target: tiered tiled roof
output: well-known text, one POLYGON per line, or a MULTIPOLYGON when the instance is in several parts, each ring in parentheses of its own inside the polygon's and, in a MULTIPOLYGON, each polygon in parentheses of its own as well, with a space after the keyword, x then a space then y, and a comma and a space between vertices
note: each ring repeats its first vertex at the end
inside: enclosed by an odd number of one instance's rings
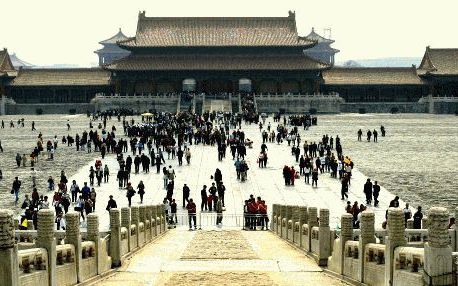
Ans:
POLYGON ((344 68, 339 67, 324 71, 323 72, 324 84, 329 85, 421 85, 423 83, 417 74, 415 67, 399 68, 344 68))
POLYGON ((247 55, 153 55, 133 55, 117 61, 105 67, 110 70, 133 71, 175 70, 318 70, 330 67, 325 64, 307 57, 301 54, 296 55, 274 55, 270 56, 262 55, 257 56, 247 55))
POLYGON ((129 39, 127 36, 122 33, 121 28, 119 28, 119 32, 115 35, 110 38, 100 42, 99 43, 103 45, 108 44, 116 44, 117 42, 129 39))
POLYGON ((445 75, 458 75, 458 49, 432 49, 428 46, 426 49, 424 56, 418 70, 420 74, 445 75))
POLYGON ((305 47, 314 46, 314 42, 298 35, 296 28, 295 14, 291 12, 288 17, 146 17, 144 11, 139 14, 136 36, 120 43, 121 47, 131 48, 136 47, 200 47, 207 46, 214 47, 237 46, 301 46, 305 47))
POLYGON ((312 30, 309 35, 306 36, 306 38, 312 41, 316 41, 318 43, 326 43, 331 44, 335 42, 335 41, 331 39, 325 38, 324 37, 320 35, 315 32, 314 28, 312 28, 312 30))
POLYGON ((5 74, 7 74, 8 71, 13 71, 15 70, 10 58, 10 57, 6 48, 2 50, 0 50, 0 73, 5 74))
POLYGON ((90 68, 83 69, 25 69, 20 71, 17 77, 9 84, 12 86, 101 86, 108 85, 110 80, 110 73, 102 69, 90 68))

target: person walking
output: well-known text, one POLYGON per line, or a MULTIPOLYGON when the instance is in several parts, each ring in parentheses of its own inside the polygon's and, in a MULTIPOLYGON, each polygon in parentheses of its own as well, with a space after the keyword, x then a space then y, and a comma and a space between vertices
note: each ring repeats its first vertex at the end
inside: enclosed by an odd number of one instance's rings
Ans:
POLYGON ((127 185, 127 191, 126 196, 128 200, 128 206, 131 207, 131 200, 132 198, 135 194, 136 193, 130 182, 127 185))
POLYGON ((189 230, 192 230, 192 223, 193 221, 194 229, 195 231, 196 229, 196 205, 193 200, 192 198, 191 198, 188 203, 186 207, 186 208, 188 212, 189 226, 189 230))
POLYGON ((318 176, 318 172, 317 168, 314 168, 312 172, 312 188, 315 184, 315 187, 317 187, 318 176))
POLYGON ((420 206, 418 206, 417 210, 414 215, 413 218, 413 228, 416 229, 421 229, 422 225, 422 220, 423 216, 422 211, 422 207, 420 206))
POLYGON ((380 186, 377 181, 374 181, 373 190, 374 206, 374 207, 378 207, 379 202, 378 199, 380 192, 380 186))
POLYGON ((170 220, 170 224, 174 226, 175 229, 176 227, 177 222, 178 224, 177 217, 177 205, 174 198, 171 202, 170 205, 170 213, 171 211, 170 220))
POLYGON ((109 179, 109 176, 110 172, 108 167, 109 166, 105 164, 103 172, 104 179, 104 183, 108 183, 109 179))
POLYGON ((19 194, 22 183, 18 178, 19 177, 15 177, 15 180, 13 181, 11 193, 15 195, 15 204, 16 206, 19 200, 19 194))

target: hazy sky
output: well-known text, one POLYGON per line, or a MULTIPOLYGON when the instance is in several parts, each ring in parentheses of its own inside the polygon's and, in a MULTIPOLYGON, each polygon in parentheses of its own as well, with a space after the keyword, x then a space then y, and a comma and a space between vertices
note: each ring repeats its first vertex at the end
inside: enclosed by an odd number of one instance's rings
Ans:
POLYGON ((132 0, 128 1, 108 0, 83 0, 73 1, 51 0, 20 0, 4 1, 0 27, 0 48, 6 47, 11 52, 16 52, 21 59, 37 65, 65 63, 87 66, 97 62, 97 56, 92 52, 100 48, 98 42, 112 36, 121 28, 126 35, 135 36, 138 14, 139 10, 146 10, 146 16, 288 16, 288 10, 295 10, 299 35, 306 36, 314 26, 317 32, 322 33, 324 28, 332 28, 332 38, 337 42, 332 46, 342 51, 337 56, 336 61, 356 59, 403 56, 422 57, 426 46, 437 47, 458 47, 458 38, 455 33, 458 23, 456 15, 458 8, 458 0, 425 1, 421 0, 288 0, 230 0, 226 1, 212 0, 132 0))

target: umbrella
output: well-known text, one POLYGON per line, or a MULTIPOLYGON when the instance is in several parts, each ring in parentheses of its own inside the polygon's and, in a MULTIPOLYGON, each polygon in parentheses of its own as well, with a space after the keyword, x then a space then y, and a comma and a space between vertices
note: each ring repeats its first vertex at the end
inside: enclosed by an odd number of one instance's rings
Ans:
POLYGON ((148 112, 146 113, 141 114, 141 116, 145 116, 148 117, 155 116, 151 113, 148 112))

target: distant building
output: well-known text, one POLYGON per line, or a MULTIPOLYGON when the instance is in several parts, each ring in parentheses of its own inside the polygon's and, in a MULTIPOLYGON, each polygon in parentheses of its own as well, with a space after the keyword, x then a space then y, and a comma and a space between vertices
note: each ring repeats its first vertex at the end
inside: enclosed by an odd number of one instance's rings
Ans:
POLYGON ((146 17, 144 12, 140 12, 138 19, 136 36, 128 40, 118 42, 119 46, 132 52, 130 56, 103 67, 112 72, 112 81, 115 85, 116 92, 124 94, 161 93, 176 93, 184 90, 210 94, 217 93, 235 93, 242 92, 300 94, 319 92, 320 71, 331 67, 327 64, 304 55, 303 51, 314 46, 317 42, 298 35, 296 25, 295 13, 290 11, 288 17, 146 17))
POLYGON ((117 44, 118 42, 130 39, 122 33, 120 28, 118 33, 112 37, 106 40, 99 42, 104 47, 94 52, 99 56, 99 66, 102 66, 110 64, 114 61, 129 56, 130 52, 124 49, 120 48, 117 44))
POLYGON ((454 48, 452 49, 433 49, 427 46, 424 56, 418 70, 419 75, 429 83, 430 89, 430 93, 434 96, 458 96, 458 49, 454 48))
POLYGON ((15 53, 13 53, 10 55, 10 59, 15 69, 18 70, 21 68, 32 68, 35 66, 18 58, 15 53))
POLYGON ((2 50, 0 50, 0 96, 5 95, 6 93, 5 87, 7 83, 13 79, 17 74, 9 55, 7 50, 6 48, 2 50))
POLYGON ((313 27, 311 33, 307 36, 305 38, 311 41, 316 41, 317 45, 304 51, 306 55, 312 58, 331 65, 334 65, 335 59, 335 54, 340 51, 331 47, 331 45, 336 41, 329 39, 325 38, 315 32, 313 27))

